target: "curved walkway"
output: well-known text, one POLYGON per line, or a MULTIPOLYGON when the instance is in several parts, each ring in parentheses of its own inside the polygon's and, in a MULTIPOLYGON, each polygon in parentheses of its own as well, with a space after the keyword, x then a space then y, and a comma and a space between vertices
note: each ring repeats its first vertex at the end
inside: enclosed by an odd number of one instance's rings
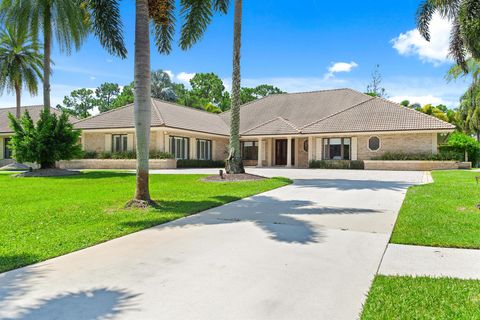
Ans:
MULTIPOLYGON (((424 172, 397 172, 275 169, 248 169, 253 173, 294 178, 295 184, 238 201, 178 220, 31 266, 0 274, 0 319, 149 319, 355 319, 359 313, 388 242, 396 216, 404 197, 407 187, 425 180, 424 172)), ((199 172, 203 170, 179 170, 174 173, 199 172)))

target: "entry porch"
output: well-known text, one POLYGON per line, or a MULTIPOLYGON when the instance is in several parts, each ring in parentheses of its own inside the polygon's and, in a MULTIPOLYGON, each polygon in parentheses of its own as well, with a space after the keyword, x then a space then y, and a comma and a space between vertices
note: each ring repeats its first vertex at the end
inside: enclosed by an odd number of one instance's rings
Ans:
POLYGON ((241 139, 241 148, 245 166, 269 167, 278 166, 301 168, 307 168, 311 160, 357 160, 357 137, 332 137, 310 136, 277 136, 273 137, 263 136, 258 137, 245 137, 241 139))

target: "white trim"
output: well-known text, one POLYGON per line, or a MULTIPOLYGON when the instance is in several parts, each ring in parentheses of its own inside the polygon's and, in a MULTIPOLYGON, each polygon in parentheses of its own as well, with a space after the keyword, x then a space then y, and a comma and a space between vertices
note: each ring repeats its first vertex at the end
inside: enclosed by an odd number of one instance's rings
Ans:
POLYGON ((377 152, 381 150, 382 146, 382 142, 379 136, 375 135, 370 136, 367 140, 367 149, 372 152, 377 152), (379 141, 379 148, 376 150, 374 150, 370 149, 369 142, 371 138, 375 138, 374 137, 378 139, 379 141))

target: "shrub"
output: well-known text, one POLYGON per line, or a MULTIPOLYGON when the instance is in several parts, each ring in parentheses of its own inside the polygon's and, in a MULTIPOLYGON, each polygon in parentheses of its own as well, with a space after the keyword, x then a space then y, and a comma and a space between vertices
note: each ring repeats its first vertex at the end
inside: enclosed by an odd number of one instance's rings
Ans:
POLYGON ((12 114, 8 115, 11 129, 15 132, 10 142, 10 146, 12 150, 14 159, 19 162, 33 162, 39 164, 41 169, 54 168, 56 161, 63 160, 69 160, 81 156, 81 146, 77 143, 81 134, 79 130, 74 130, 72 124, 69 122, 67 114, 63 112, 59 117, 48 110, 44 110, 40 113, 40 117, 35 125, 27 110, 20 119, 16 119, 12 114))
POLYGON ((221 160, 207 160, 185 159, 180 159, 178 160, 177 161, 177 168, 224 168, 225 166, 225 161, 221 160))
POLYGON ((359 160, 351 160, 353 161, 345 160, 311 160, 309 163, 309 168, 328 169, 358 169, 363 170, 364 168, 364 162, 359 160))
POLYGON ((440 152, 435 154, 433 153, 400 153, 387 152, 382 155, 377 157, 373 157, 372 160, 402 161, 413 160, 439 161, 454 160, 461 162, 463 157, 456 152, 449 150, 443 150, 440 152))
MULTIPOLYGON (((83 151, 83 159, 136 159, 136 151, 114 152, 105 152, 87 151, 83 151)), ((169 153, 153 150, 150 153, 150 159, 169 159, 173 158, 173 155, 169 153)))
POLYGON ((470 136, 463 133, 458 132, 454 132, 448 137, 447 144, 449 146, 464 153, 464 161, 472 161, 472 163, 476 164, 479 158, 480 150, 480 143, 474 138, 470 136))

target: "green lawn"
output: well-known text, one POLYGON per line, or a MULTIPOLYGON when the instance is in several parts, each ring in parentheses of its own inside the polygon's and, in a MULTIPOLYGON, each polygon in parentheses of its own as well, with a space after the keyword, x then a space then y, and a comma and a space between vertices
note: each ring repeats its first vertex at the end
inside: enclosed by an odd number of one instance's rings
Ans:
POLYGON ((219 205, 288 184, 290 180, 282 178, 275 178, 261 181, 226 183, 209 183, 200 181, 203 175, 151 175, 151 196, 162 206, 158 209, 152 209, 145 211, 123 209, 124 204, 133 197, 135 176, 127 173, 111 172, 87 172, 78 176, 51 178, 14 178, 11 173, 0 173, 0 272, 16 268, 81 249, 111 239, 143 229, 177 219, 219 205))
POLYGON ((377 276, 369 293, 362 315, 361 320, 382 319, 388 320, 405 319, 433 319, 437 320, 446 319, 466 319, 471 320, 480 318, 480 281, 443 278, 384 276, 377 276))
POLYGON ((476 182, 475 177, 480 176, 480 172, 464 171, 432 171, 434 183, 430 184, 411 187, 408 191, 395 226, 391 240, 392 243, 448 247, 471 248, 480 248, 480 210, 475 207, 480 201, 480 186, 476 182))

